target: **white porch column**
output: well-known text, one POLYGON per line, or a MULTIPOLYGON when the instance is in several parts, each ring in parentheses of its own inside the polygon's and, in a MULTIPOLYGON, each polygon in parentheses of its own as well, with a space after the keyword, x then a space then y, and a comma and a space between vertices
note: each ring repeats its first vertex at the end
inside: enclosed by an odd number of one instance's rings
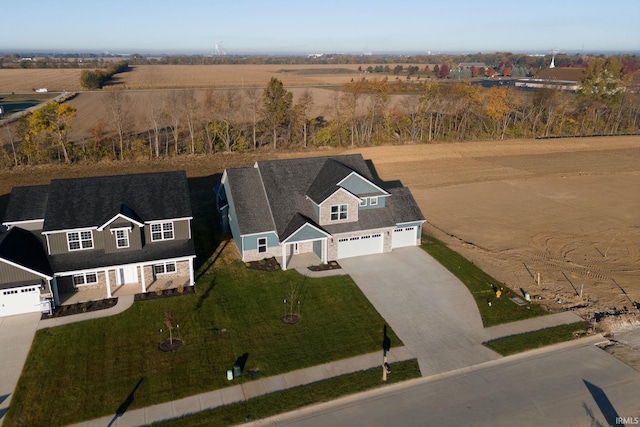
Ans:
POLYGON ((325 238, 323 241, 322 259, 322 263, 328 263, 328 252, 329 238, 325 238))
POLYGON ((282 244, 282 260, 283 258, 282 266, 282 270, 286 270, 286 262, 287 264, 286 257, 286 244, 282 244))
POLYGON ((140 273, 141 281, 142 293, 146 293, 147 292, 146 288, 146 284, 144 270, 144 265, 140 265, 140 273))
POLYGON ((190 258, 189 260, 190 270, 190 285, 193 286, 195 285, 194 272, 194 268, 193 264, 194 258, 190 258))
POLYGON ((104 270, 106 281, 107 294, 108 298, 110 298, 112 297, 111 290, 110 280, 109 276, 109 272, 108 270, 104 270))

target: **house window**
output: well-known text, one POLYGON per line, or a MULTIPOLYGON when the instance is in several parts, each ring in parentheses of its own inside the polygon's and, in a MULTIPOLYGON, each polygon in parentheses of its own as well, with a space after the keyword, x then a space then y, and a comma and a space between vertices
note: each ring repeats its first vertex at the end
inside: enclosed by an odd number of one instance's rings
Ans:
POLYGON ((367 198, 363 198, 362 200, 361 198, 359 205, 362 206, 367 206, 367 198))
POLYGON ((174 262, 165 262, 167 263, 155 264, 153 267, 154 274, 157 275, 168 274, 177 272, 176 271, 176 263, 174 262))
POLYGON ((151 240, 154 241, 168 240, 172 240, 174 237, 173 222, 167 222, 165 223, 157 223, 151 224, 151 240))
POLYGON ((374 206, 378 204, 378 197, 372 197, 370 198, 369 199, 369 204, 370 206, 374 206))
POLYGON ((344 204, 342 205, 337 205, 331 206, 331 221, 345 220, 347 217, 348 205, 344 204))
POLYGON ((87 231, 73 232, 68 232, 67 235, 68 247, 70 251, 87 249, 91 249, 94 247, 93 242, 93 238, 91 230, 87 231))
POLYGON ((258 253, 266 253, 267 251, 267 238, 263 237, 259 238, 258 237, 257 243, 258 253))
POLYGON ((73 280, 74 286, 94 284, 98 283, 97 277, 97 273, 95 272, 89 272, 85 273, 77 274, 73 276, 73 280))
POLYGON ((129 234, 128 229, 116 229, 114 232, 116 240, 116 247, 119 248, 128 248, 129 246, 129 234))

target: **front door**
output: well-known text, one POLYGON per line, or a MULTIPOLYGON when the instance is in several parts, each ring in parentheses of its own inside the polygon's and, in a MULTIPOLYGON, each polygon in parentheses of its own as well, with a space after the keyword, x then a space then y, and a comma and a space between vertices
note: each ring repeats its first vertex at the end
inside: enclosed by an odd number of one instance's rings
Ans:
POLYGON ((120 285, 132 283, 138 283, 138 274, 136 266, 126 266, 118 268, 118 283, 116 284, 120 285))

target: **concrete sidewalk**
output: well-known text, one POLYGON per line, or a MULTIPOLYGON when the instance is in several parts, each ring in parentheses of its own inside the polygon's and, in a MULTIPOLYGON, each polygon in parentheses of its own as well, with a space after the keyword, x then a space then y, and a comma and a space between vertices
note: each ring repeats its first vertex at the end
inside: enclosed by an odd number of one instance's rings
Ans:
POLYGON ((584 321, 580 316, 570 311, 566 311, 560 313, 544 315, 533 318, 494 326, 489 328, 485 328, 480 337, 484 342, 500 338, 539 330, 562 325, 584 321))
MULTIPOLYGON (((113 415, 72 425, 77 427, 130 426, 148 425, 152 423, 175 418, 254 398, 260 396, 335 377, 377 367, 382 367, 382 351, 349 358, 248 382, 242 383, 225 388, 139 409, 129 410, 120 416, 113 415)), ((414 357, 405 347, 391 348, 387 355, 389 364, 414 359, 414 357)))
POLYGON ((125 311, 132 306, 134 299, 134 295, 127 295, 125 296, 118 297, 117 304, 113 307, 106 309, 84 313, 41 320, 38 324, 37 329, 43 329, 77 322, 107 317, 119 314, 125 311))

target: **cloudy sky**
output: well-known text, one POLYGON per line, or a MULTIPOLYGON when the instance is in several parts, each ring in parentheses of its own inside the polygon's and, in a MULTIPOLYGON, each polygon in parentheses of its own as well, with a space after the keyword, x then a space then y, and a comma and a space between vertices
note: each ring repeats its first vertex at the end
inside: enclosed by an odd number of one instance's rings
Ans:
POLYGON ((414 53, 511 51, 516 52, 548 52, 555 50, 568 53, 585 52, 640 51, 640 0, 597 1, 593 0, 485 1, 449 0, 445 1, 409 0, 401 1, 324 0, 320 1, 254 0, 219 1, 215 0, 91 0, 40 0, 18 1, 2 1, 0 9, 3 19, 0 41, 0 51, 81 51, 123 53, 212 53, 216 49, 232 54, 261 53, 414 53))

